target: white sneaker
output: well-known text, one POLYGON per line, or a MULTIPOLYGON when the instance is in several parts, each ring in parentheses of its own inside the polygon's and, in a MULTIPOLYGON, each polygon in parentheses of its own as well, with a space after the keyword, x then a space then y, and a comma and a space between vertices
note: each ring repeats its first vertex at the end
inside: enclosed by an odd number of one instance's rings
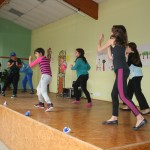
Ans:
POLYGON ((16 95, 12 95, 11 98, 12 99, 16 98, 16 95))

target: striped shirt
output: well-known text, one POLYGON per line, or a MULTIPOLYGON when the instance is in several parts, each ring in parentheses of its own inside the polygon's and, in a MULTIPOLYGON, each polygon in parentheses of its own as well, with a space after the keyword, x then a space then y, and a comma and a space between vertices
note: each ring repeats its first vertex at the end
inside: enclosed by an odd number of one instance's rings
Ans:
POLYGON ((43 56, 36 59, 36 60, 29 64, 29 65, 31 68, 38 64, 39 64, 41 73, 43 74, 47 74, 51 76, 52 76, 52 74, 49 60, 47 57, 43 56))

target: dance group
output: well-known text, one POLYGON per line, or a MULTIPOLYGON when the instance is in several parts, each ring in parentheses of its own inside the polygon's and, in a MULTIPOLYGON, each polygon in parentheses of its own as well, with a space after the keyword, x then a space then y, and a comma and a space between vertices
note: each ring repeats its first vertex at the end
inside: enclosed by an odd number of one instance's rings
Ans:
MULTIPOLYGON (((133 130, 138 130, 146 124, 147 120, 142 116, 150 113, 150 109, 146 99, 142 92, 141 87, 141 81, 143 76, 141 68, 142 68, 142 64, 140 58, 139 52, 138 52, 136 44, 133 42, 128 43, 128 40, 126 28, 122 25, 113 25, 111 32, 110 39, 103 46, 102 44, 104 37, 103 33, 100 37, 98 43, 98 47, 97 51, 99 52, 107 50, 109 58, 112 59, 115 75, 115 80, 111 94, 112 100, 112 116, 107 120, 101 123, 107 125, 118 125, 119 97, 123 102, 125 106, 123 108, 119 108, 123 111, 132 111, 135 116, 137 120, 133 130), (134 93, 138 101, 141 111, 139 111, 135 105, 132 100, 132 98, 134 93), (129 76, 130 73, 130 79, 127 85, 127 80, 129 76)), ((19 74, 20 70, 24 71, 22 68, 23 64, 27 68, 31 68, 38 64, 40 68, 42 76, 39 83, 37 88, 37 92, 39 103, 34 105, 35 107, 44 108, 44 99, 48 107, 44 110, 47 112, 51 111, 54 107, 49 96, 47 92, 47 87, 50 83, 52 78, 52 74, 49 59, 45 56, 45 52, 43 48, 38 48, 33 52, 37 60, 32 60, 32 56, 29 56, 29 66, 22 63, 20 59, 17 58, 15 53, 11 53, 10 58, 8 62, 9 73, 6 81, 2 89, 1 95, 5 96, 5 91, 8 86, 11 82, 13 85, 13 93, 12 98, 16 97, 17 93, 17 87, 19 79, 19 74)), ((80 104, 80 92, 77 88, 80 86, 85 95, 87 99, 86 107, 88 108, 92 107, 92 103, 91 99, 90 94, 87 89, 87 81, 89 77, 88 72, 91 68, 86 59, 84 55, 84 50, 81 48, 77 48, 75 52, 75 64, 70 66, 71 70, 76 70, 77 75, 77 79, 73 85, 76 100, 72 101, 73 104, 80 104)), ((27 72, 31 75, 28 76, 26 72, 26 74, 24 79, 22 83, 24 84, 23 88, 26 93, 26 83, 28 80, 31 89, 31 93, 34 93, 32 83, 32 71, 27 72)))

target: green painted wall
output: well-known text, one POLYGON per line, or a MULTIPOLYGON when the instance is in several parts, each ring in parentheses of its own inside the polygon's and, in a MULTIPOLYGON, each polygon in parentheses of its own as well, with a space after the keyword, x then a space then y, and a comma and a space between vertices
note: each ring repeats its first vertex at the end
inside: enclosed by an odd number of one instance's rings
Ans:
MULTIPOLYGON (((98 38, 101 33, 105 33, 105 41, 110 37, 111 27, 115 24, 123 24, 127 28, 129 39, 129 41, 134 41, 138 45, 146 43, 150 43, 149 33, 150 21, 149 16, 150 10, 149 8, 150 4, 149 0, 113 0, 107 0, 99 5, 99 20, 97 21, 87 16, 81 16, 80 14, 76 14, 65 18, 56 22, 43 27, 32 31, 32 54, 34 49, 38 47, 43 47, 46 51, 50 46, 53 50, 52 56, 53 58, 53 63, 51 63, 53 75, 50 91, 53 92, 57 92, 57 65, 58 67, 57 57, 60 50, 66 50, 67 54, 67 59, 68 67, 66 71, 66 87, 71 87, 72 81, 76 79, 75 72, 71 71, 69 66, 73 63, 75 59, 74 54, 76 48, 81 47, 85 49, 86 57, 91 65, 90 76, 88 83, 88 88, 90 92, 95 93, 99 93, 99 96, 93 96, 93 98, 98 99, 110 101, 111 99, 111 92, 114 80, 114 74, 112 71, 102 72, 96 72, 95 68, 96 58, 96 54, 98 38)), ((148 99, 150 96, 150 92, 146 85, 150 84, 149 73, 150 75, 150 67, 144 67, 143 70, 144 77, 142 83, 142 87, 145 95, 148 99)), ((37 85, 40 77, 38 68, 36 68, 34 72, 38 75, 34 79, 35 86, 37 85)))
POLYGON ((2 34, 0 34, 0 56, 2 56, 2 46, 3 48, 2 39, 2 34))
MULTIPOLYGON (((2 18, 0 18, 0 56, 7 56, 9 57, 11 51, 12 51, 16 52, 17 56, 17 57, 28 58, 30 54, 31 48, 31 30, 27 29, 16 24, 10 21, 6 20, 2 18)), ((4 59, 0 58, 0 62, 2 63, 2 69, 6 69, 7 67, 7 63, 8 59, 4 59)), ((21 82, 23 75, 21 75, 19 84, 19 88, 21 88, 21 82)))
POLYGON ((10 21, 6 20, 2 18, 0 18, 0 55, 5 56, 9 56, 9 54, 11 51, 15 51, 16 52, 18 57, 28 57, 30 53, 31 47, 31 30, 27 29, 16 24, 10 21))

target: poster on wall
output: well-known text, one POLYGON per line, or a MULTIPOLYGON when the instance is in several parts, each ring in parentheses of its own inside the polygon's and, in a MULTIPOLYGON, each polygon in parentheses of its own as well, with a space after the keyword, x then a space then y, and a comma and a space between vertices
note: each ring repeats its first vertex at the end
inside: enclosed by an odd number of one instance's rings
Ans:
MULTIPOLYGON (((106 51, 104 52, 100 52, 96 54, 96 71, 113 71, 113 65, 112 60, 109 59, 106 51)), ((150 44, 141 44, 143 45, 139 45, 137 48, 139 52, 140 56, 143 66, 150 66, 150 44)))
POLYGON ((65 70, 67 69, 66 56, 66 51, 65 50, 61 50, 59 53, 58 58, 58 68, 57 83, 57 87, 58 93, 56 94, 61 95, 62 95, 63 91, 63 89, 65 86, 65 70))
POLYGON ((109 59, 107 53, 108 52, 99 52, 98 54, 97 52, 96 59, 96 71, 108 71, 113 70, 113 67, 112 60, 109 59))
POLYGON ((143 45, 139 45, 137 48, 139 52, 140 56, 143 66, 150 66, 150 44, 141 44, 143 45))

